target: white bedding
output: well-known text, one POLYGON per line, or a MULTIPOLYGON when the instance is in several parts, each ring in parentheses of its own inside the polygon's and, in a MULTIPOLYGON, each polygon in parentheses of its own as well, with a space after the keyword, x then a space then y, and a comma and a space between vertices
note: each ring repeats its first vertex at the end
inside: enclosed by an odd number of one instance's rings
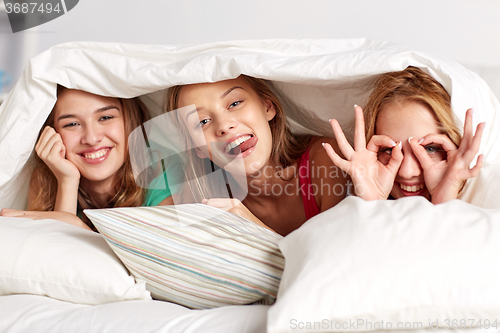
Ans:
MULTIPOLYGON (((165 46, 83 42, 66 44, 55 47, 32 59, 20 80, 0 108, 0 208, 24 208, 27 203, 27 188, 30 170, 26 165, 35 144, 37 134, 56 101, 56 84, 109 96, 126 97, 141 96, 158 114, 164 89, 172 85, 202 82, 210 82, 236 77, 242 73, 271 80, 285 102, 286 110, 295 131, 332 135, 326 120, 336 117, 342 125, 348 125, 353 119, 353 104, 363 105, 370 92, 369 88, 377 74, 389 71, 401 70, 410 65, 422 68, 439 80, 451 94, 454 112, 462 122, 466 109, 475 107, 474 123, 487 122, 480 149, 487 157, 480 177, 467 183, 462 195, 463 200, 485 208, 500 208, 500 104, 486 84, 475 74, 447 58, 416 51, 392 44, 361 39, 348 40, 272 40, 216 43, 194 46, 165 46)), ((267 306, 239 306, 197 311, 164 302, 152 301, 126 301, 94 306, 68 303, 41 296, 24 295, 0 296, 0 332, 7 332, 191 332, 264 332, 267 318, 267 306)), ((451 211, 449 218, 461 219, 451 211)))
POLYGON ((141 333, 152 332, 159 333, 188 332, 219 333, 265 333, 268 305, 235 306, 206 310, 190 310, 181 306, 166 302, 158 301, 125 301, 93 306, 69 303, 41 296, 24 295, 0 296, 0 332, 5 333, 88 333, 92 332, 141 333))
POLYGON ((500 326, 500 268, 498 264, 500 253, 500 209, 485 210, 457 199, 435 206, 423 197, 412 197, 393 200, 364 201, 358 197, 350 196, 331 209, 312 218, 278 243, 286 262, 276 302, 268 312, 268 333, 288 333, 293 326, 295 332, 359 331, 381 329, 394 329, 405 326, 426 328, 432 323, 441 328, 473 327, 500 326), (318 327, 307 327, 307 323, 323 323, 318 327), (355 326, 344 324, 350 322, 359 323, 355 326))

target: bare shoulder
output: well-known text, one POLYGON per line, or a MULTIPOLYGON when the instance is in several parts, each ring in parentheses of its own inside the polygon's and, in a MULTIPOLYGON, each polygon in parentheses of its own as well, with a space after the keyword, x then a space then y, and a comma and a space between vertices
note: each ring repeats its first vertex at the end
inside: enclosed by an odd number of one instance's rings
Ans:
POLYGON ((312 142, 310 149, 310 162, 315 161, 315 163, 325 162, 329 165, 333 165, 333 163, 327 154, 325 148, 324 150, 323 144, 327 143, 331 145, 334 150, 342 157, 344 156, 340 152, 337 142, 335 138, 327 137, 319 137, 312 142))
POLYGON ((174 200, 172 195, 168 197, 161 201, 158 205, 158 206, 173 205, 174 205, 174 200))
POLYGON ((311 144, 310 151, 311 180, 318 190, 318 194, 315 198, 322 212, 334 206, 344 198, 347 192, 348 183, 349 179, 349 175, 333 164, 333 163, 323 146, 326 143, 330 144, 336 152, 340 155, 338 144, 334 138, 326 137, 319 137, 311 144))

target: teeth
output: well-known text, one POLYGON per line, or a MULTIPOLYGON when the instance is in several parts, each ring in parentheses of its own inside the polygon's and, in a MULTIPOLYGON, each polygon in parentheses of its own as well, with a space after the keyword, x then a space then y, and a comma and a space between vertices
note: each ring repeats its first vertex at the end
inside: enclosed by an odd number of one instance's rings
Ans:
POLYGON ((83 154, 85 158, 90 159, 94 159, 102 157, 107 154, 108 149, 104 149, 91 153, 85 153, 83 154))
POLYGON ((238 146, 242 143, 251 138, 251 135, 246 135, 238 138, 232 142, 226 145, 225 149, 225 153, 227 153, 232 149, 238 146))
POLYGON ((415 192, 424 188, 425 186, 425 184, 411 186, 403 185, 405 184, 400 184, 401 189, 408 192, 415 192))

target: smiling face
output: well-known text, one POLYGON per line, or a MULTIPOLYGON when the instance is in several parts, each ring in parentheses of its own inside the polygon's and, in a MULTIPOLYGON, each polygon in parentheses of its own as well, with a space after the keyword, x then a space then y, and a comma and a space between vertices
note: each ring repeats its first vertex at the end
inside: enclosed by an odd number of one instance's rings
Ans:
MULTIPOLYGON (((391 194, 395 199, 407 196, 423 196, 430 200, 430 194, 425 185, 422 167, 413 152, 408 141, 410 137, 419 140, 429 134, 440 134, 439 124, 434 114, 431 109, 423 104, 411 101, 398 100, 383 107, 378 114, 376 122, 376 129, 375 134, 380 135, 386 135, 396 142, 402 141, 404 158, 397 175, 395 181, 391 194)), ((446 153, 440 145, 431 144, 425 147, 430 157, 435 161, 441 161, 446 159, 446 153)), ((384 148, 380 150, 378 157, 380 161, 386 165, 389 161, 392 148, 384 148)))
POLYGON ((249 85, 245 79, 241 77, 240 78, 212 83, 197 84, 184 86, 180 92, 178 103, 179 108, 185 107, 179 116, 186 124, 193 142, 200 157, 204 158, 208 157, 219 166, 223 167, 232 162, 237 162, 238 165, 244 165, 244 171, 237 167, 227 170, 233 173, 244 173, 248 176, 257 172, 268 163, 272 148, 272 135, 269 122, 276 114, 274 107, 270 101, 263 101, 249 85))
POLYGON ((74 164, 80 172, 82 177, 93 182, 97 182, 112 179, 124 163, 126 146, 124 116, 122 110, 122 105, 118 99, 99 96, 79 90, 63 90, 59 95, 54 110, 54 129, 59 133, 66 148, 66 158, 74 164))

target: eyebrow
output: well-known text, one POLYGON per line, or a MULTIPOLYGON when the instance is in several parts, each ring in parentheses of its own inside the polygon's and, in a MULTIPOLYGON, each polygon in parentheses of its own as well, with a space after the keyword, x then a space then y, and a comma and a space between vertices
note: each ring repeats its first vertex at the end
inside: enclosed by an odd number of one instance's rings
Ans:
MULTIPOLYGON (((235 86, 231 88, 222 93, 219 98, 222 99, 224 98, 230 93, 234 90, 237 89, 241 89, 246 90, 242 87, 240 86, 235 86)), ((187 120, 187 119, 192 113, 197 112, 198 112, 204 109, 203 107, 199 107, 201 108, 196 108, 191 111, 187 113, 186 118, 186 122, 187 120)))
POLYGON ((243 87, 239 86, 234 86, 223 93, 221 94, 220 99, 224 98, 225 97, 234 90, 237 89, 241 89, 246 90, 243 87))
MULTIPOLYGON (((97 113, 104 112, 111 109, 115 109, 119 110, 119 108, 115 106, 111 105, 110 106, 106 106, 98 109, 93 113, 97 113)), ((63 120, 69 118, 76 118, 77 116, 73 114, 66 114, 61 116, 56 120, 58 121, 63 120)))
POLYGON ((201 108, 195 108, 191 111, 187 113, 185 118, 186 120, 187 122, 187 120, 190 115, 203 109, 203 107, 199 107, 201 108))

